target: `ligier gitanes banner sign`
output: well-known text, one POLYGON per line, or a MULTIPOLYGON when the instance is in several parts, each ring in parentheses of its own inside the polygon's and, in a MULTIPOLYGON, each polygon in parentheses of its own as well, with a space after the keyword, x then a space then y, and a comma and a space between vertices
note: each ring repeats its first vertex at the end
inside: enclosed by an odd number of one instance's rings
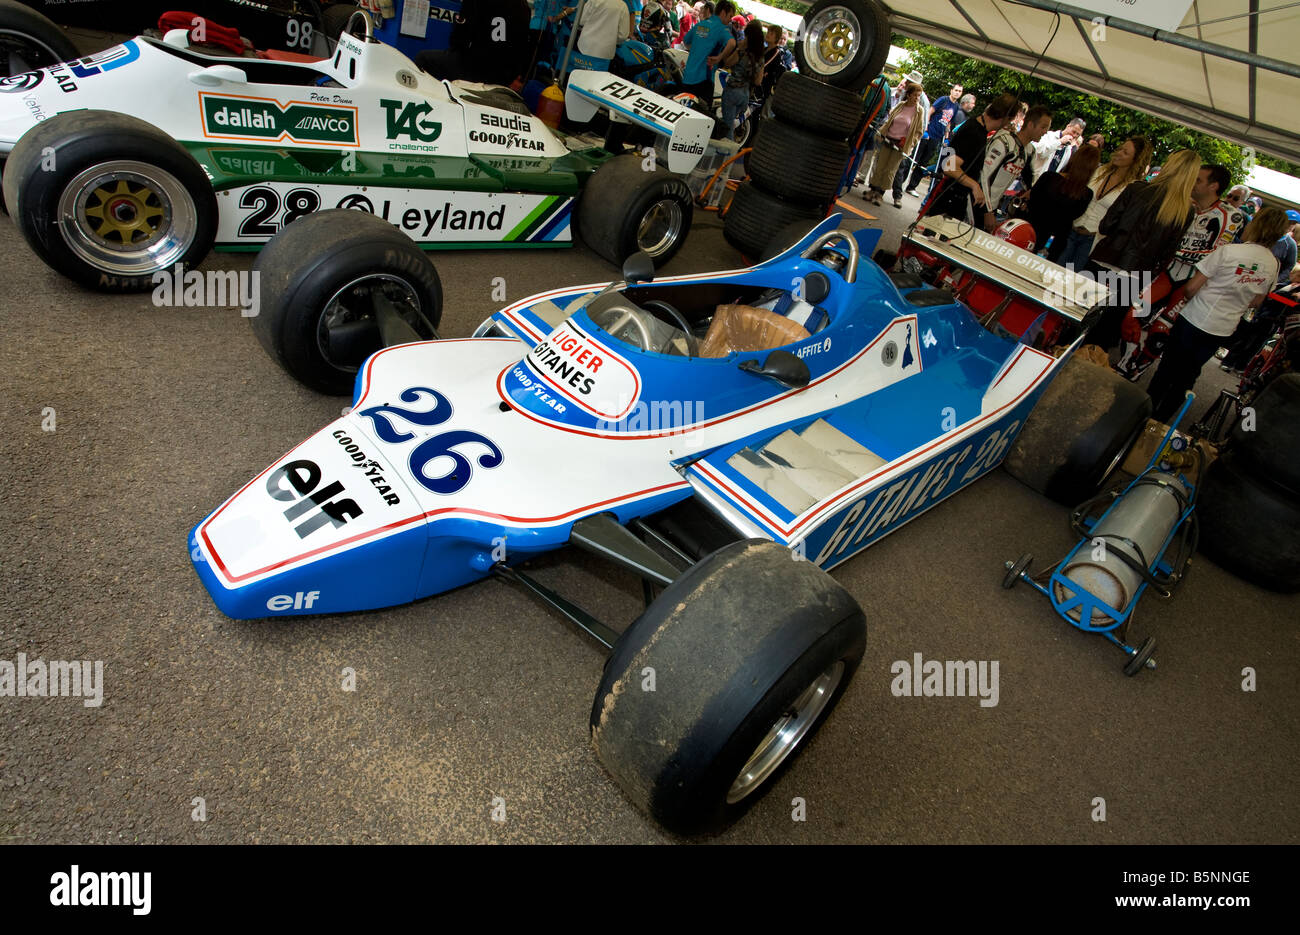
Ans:
POLYGON ((1067 5, 1106 16, 1110 16, 1167 31, 1174 31, 1180 26, 1192 4, 1192 0, 1066 0, 1067 5))

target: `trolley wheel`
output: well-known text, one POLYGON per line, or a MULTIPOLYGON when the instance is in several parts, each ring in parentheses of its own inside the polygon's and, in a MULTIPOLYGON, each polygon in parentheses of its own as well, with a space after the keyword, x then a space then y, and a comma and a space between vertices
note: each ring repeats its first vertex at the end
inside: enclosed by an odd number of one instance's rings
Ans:
POLYGON ((1124 674, 1130 677, 1134 676, 1149 664, 1154 669, 1154 662, 1151 658, 1155 648, 1155 637, 1148 637, 1141 645, 1134 654, 1129 657, 1123 668, 1124 674))
POLYGON ((1022 573, 1026 572, 1032 563, 1033 559, 1031 553, 1026 553, 1014 562, 1004 563, 1007 570, 1002 582, 1002 588, 1011 589, 1019 580, 1022 573))

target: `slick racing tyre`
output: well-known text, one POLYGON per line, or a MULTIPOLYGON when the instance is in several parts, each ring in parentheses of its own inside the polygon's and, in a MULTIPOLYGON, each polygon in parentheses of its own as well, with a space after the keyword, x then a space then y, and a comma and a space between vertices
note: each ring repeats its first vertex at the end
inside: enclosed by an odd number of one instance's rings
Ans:
POLYGON ((768 193, 751 182, 741 183, 732 198, 724 222, 724 238, 746 257, 761 257, 775 233, 798 222, 807 222, 808 229, 824 218, 825 212, 818 208, 785 201, 768 193))
POLYGON ((0 0, 0 91, 20 92, 35 86, 42 77, 33 73, 57 63, 70 60, 78 57, 77 49, 59 26, 43 15, 14 0, 0 0), (13 76, 22 76, 20 81, 7 80, 13 76))
POLYGON ((795 49, 795 55, 800 73, 842 88, 860 90, 880 73, 885 63, 890 43, 890 28, 887 13, 876 0, 818 0, 805 14, 795 49))
POLYGON ((1106 367, 1094 364, 1074 355, 1062 365, 1038 401, 1006 457, 1004 467, 1014 478, 1063 505, 1074 506, 1095 495, 1115 467, 1120 463, 1144 427, 1151 410, 1151 402, 1146 393, 1106 367))
POLYGON ((831 139, 844 140, 855 130, 863 115, 863 101, 858 93, 821 82, 805 74, 786 72, 778 81, 770 100, 772 114, 780 120, 831 139))
POLYGON ((825 206, 836 196, 851 154, 849 143, 829 139, 777 120, 765 122, 759 130, 756 142, 747 162, 748 171, 754 182, 767 191, 784 199, 825 206))
POLYGON ((578 232, 588 247, 618 267, 635 252, 643 251, 649 254, 658 268, 669 262, 681 247, 690 228, 693 216, 693 197, 685 181, 659 166, 647 172, 642 155, 626 154, 610 159, 593 174, 580 196, 577 207, 578 232))
POLYGON ((131 292, 153 288, 153 275, 180 263, 196 267, 210 251, 216 232, 217 208, 214 191, 201 167, 180 144, 149 123, 123 114, 92 110, 63 113, 43 121, 20 138, 4 167, 3 190, 6 206, 28 244, 47 265, 86 287, 108 292, 131 292))
POLYGON ((590 717, 592 741, 601 762, 633 802, 671 832, 689 834, 714 831, 736 820, 765 793, 830 713, 862 659, 866 638, 864 614, 855 600, 823 570, 769 540, 744 540, 725 546, 696 564, 668 587, 617 642, 606 664, 590 717), (655 680, 653 692, 644 687, 648 674, 655 680))
POLYGON ((1255 475, 1285 489, 1294 496, 1300 497, 1300 374, 1283 374, 1267 385, 1256 397, 1251 406, 1254 412, 1234 425, 1232 433, 1232 449, 1250 468, 1255 475))
POLYGON ((386 221, 366 213, 342 208, 314 213, 294 221, 273 238, 259 256, 255 266, 261 297, 260 313, 249 320, 264 350, 288 373, 308 388, 330 395, 351 394, 359 368, 370 355, 386 346, 436 338, 442 312, 442 288, 436 269, 420 248, 386 221))
POLYGON ((1253 474, 1240 456, 1231 452, 1211 463, 1197 497, 1196 512, 1200 526, 1199 549, 1216 564, 1237 576, 1268 590, 1289 593, 1300 591, 1300 500, 1253 474))

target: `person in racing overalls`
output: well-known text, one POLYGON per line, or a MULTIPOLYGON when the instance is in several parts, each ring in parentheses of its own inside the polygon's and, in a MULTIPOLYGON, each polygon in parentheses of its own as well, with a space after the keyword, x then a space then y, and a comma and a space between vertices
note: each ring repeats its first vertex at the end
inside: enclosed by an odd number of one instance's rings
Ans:
POLYGON ((1160 355, 1165 340, 1185 299, 1182 288, 1193 276, 1197 264, 1217 247, 1235 241, 1246 224, 1246 214, 1220 197, 1230 184, 1230 172, 1222 165, 1202 166, 1192 192, 1195 215, 1167 269, 1158 273, 1152 283, 1147 304, 1136 306, 1122 326, 1121 356, 1117 365, 1118 372, 1135 381, 1160 355), (1144 323, 1139 312, 1149 312, 1144 323))

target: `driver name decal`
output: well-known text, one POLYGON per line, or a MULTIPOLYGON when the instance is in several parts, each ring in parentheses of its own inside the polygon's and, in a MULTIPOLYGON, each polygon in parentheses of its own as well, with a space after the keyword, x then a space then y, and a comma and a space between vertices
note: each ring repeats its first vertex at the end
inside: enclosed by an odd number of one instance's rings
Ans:
POLYGON ((548 384, 583 409, 603 419, 616 422, 630 411, 639 395, 640 381, 630 365, 607 348, 576 329, 570 322, 564 321, 546 339, 533 348, 525 358, 525 363, 548 384))
POLYGON ((357 127, 357 107, 331 106, 306 102, 291 102, 282 106, 276 99, 199 93, 204 135, 209 138, 272 141, 288 140, 304 144, 343 146, 359 146, 357 127))

